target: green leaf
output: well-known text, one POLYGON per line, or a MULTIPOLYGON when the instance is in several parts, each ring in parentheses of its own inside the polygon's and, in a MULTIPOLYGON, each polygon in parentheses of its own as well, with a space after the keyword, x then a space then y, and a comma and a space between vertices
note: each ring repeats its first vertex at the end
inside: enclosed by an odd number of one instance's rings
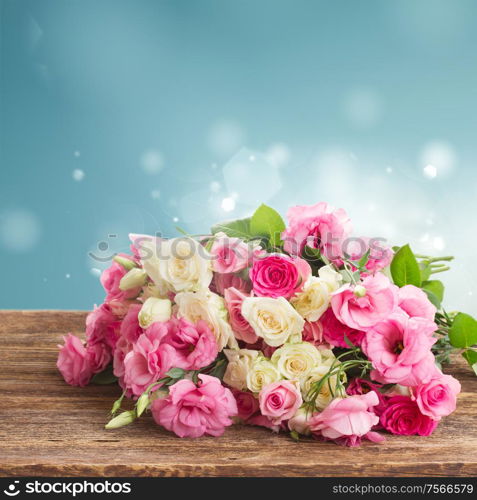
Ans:
POLYGON ((462 355, 469 365, 472 368, 476 375, 477 375, 477 351, 472 350, 468 350, 464 352, 463 351, 462 355))
POLYGON ((99 373, 95 374, 91 380, 91 383, 95 385, 108 385, 117 382, 117 377, 113 373, 113 367, 111 363, 105 370, 99 373))
POLYGON ((425 289, 422 290, 426 293, 426 294, 429 301, 438 309, 442 308, 441 307, 441 302, 435 294, 429 290, 425 289))
POLYGON ((458 313, 455 317, 449 331, 449 338, 450 342, 454 347, 463 348, 470 347, 477 343, 477 321, 470 315, 463 313, 458 313))
POLYGON ((419 264, 420 271, 421 277, 421 281, 425 281, 429 279, 431 275, 432 268, 430 266, 428 262, 422 262, 422 260, 419 264))
POLYGON ((222 222, 214 225, 211 229, 212 234, 216 234, 223 231, 227 236, 232 237, 240 238, 246 240, 251 239, 250 225, 251 217, 242 219, 238 219, 230 221, 222 222))
POLYGON ((172 378, 173 379, 180 379, 185 375, 186 371, 180 368, 171 368, 166 374, 167 376, 172 378))
POLYGON ((428 281, 424 281, 422 284, 422 288, 425 290, 423 291, 428 291, 432 293, 439 301, 440 302, 442 302, 444 295, 444 287, 443 283, 439 280, 432 280, 428 281))
POLYGON ((420 288, 421 282, 421 272, 417 261, 409 245, 403 245, 395 255, 391 263, 391 272, 394 283, 400 287, 411 284, 420 288))
POLYGON ((369 248, 366 252, 359 260, 356 264, 357 269, 361 269, 365 267, 368 262, 370 254, 370 250, 369 248))
POLYGON ((106 429, 113 429, 121 427, 129 424, 133 422, 136 418, 136 412, 133 410, 123 412, 109 421, 105 426, 106 429))
POLYGON ((271 245, 276 247, 282 245, 281 235, 286 227, 282 218, 278 212, 272 208, 264 204, 262 204, 254 213, 250 221, 250 232, 255 236, 264 236, 268 238, 271 245))

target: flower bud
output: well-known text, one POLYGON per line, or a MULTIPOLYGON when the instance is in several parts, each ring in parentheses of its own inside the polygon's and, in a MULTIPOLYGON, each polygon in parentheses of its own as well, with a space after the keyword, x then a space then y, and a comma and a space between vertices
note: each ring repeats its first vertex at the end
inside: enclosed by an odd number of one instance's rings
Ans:
POLYGON ((113 261, 114 261, 121 265, 121 266, 127 270, 133 269, 133 268, 137 267, 136 263, 131 259, 120 255, 116 255, 113 257, 113 261))
POLYGON ((121 427, 127 425, 131 423, 135 420, 136 416, 135 411, 125 411, 120 414, 109 421, 105 426, 106 429, 113 429, 121 427))
POLYGON ((357 298, 361 298, 365 296, 366 296, 367 291, 365 287, 361 285, 356 285, 354 289, 354 294, 357 298))
POLYGON ((149 398, 149 394, 146 392, 141 395, 138 400, 136 404, 136 408, 137 416, 139 417, 147 408, 150 402, 149 398))
POLYGON ((144 303, 139 313, 138 318, 140 326, 145 329, 155 322, 160 322, 167 321, 171 318, 172 308, 171 301, 168 299, 161 299, 153 297, 149 297, 144 303))
POLYGON ((121 279, 119 286, 120 290, 125 291, 134 288, 140 287, 144 285, 147 279, 147 274, 143 269, 137 268, 130 269, 121 279))

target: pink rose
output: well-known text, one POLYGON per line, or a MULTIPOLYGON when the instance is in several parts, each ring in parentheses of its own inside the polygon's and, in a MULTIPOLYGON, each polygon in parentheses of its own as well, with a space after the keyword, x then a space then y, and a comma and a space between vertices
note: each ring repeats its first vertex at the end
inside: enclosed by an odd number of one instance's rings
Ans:
POLYGON ((419 288, 412 285, 407 285, 398 289, 398 305, 409 317, 418 317, 427 319, 434 322, 436 312, 436 308, 429 300, 425 292, 419 288))
POLYGON ((320 320, 312 322, 306 321, 304 327, 302 334, 302 340, 311 343, 316 346, 320 346, 324 343, 323 336, 323 326, 320 320))
POLYGON ((340 322, 336 317, 331 308, 329 308, 322 316, 320 319, 322 326, 324 340, 333 346, 347 348, 349 347, 345 340, 345 335, 353 345, 360 346, 365 334, 365 332, 354 329, 347 326, 340 322))
POLYGON ((289 224, 286 230, 282 234, 282 238, 284 242, 284 248, 286 252, 292 255, 301 255, 304 247, 307 246, 319 249, 323 255, 332 260, 337 259, 343 255, 342 248, 343 242, 351 232, 351 223, 349 218, 343 209, 336 209, 324 202, 321 202, 311 206, 297 206, 290 208, 287 214, 289 224))
POLYGON ((259 403, 257 399, 253 394, 249 392, 245 392, 237 390, 233 390, 232 392, 235 398, 237 405, 238 417, 244 422, 254 415, 259 411, 259 403))
POLYGON ((387 408, 382 414, 380 418, 381 425, 390 433, 400 435, 413 435, 430 436, 437 426, 438 422, 427 416, 422 414, 419 409, 417 403, 407 396, 397 395, 389 399, 387 408))
POLYGON ((108 304, 102 304, 87 315, 86 322, 86 337, 88 344, 101 343, 106 343, 113 351, 119 336, 119 331, 121 324, 119 320, 114 314, 108 304))
POLYGON ((370 430, 377 424, 379 419, 373 411, 373 407, 377 406, 379 402, 377 394, 373 391, 366 394, 350 396, 343 399, 339 398, 335 399, 320 413, 315 413, 309 421, 310 430, 314 436, 328 440, 334 440, 340 444, 344 444, 348 446, 355 446, 359 445, 363 437, 375 442, 380 442, 385 438, 370 430))
POLYGON ((396 383, 407 386, 413 386, 428 382, 436 372, 436 368, 431 348, 437 339, 432 335, 437 327, 433 322, 419 318, 409 318, 399 313, 394 313, 387 320, 383 321, 367 332, 361 347, 371 362, 374 369, 371 373, 371 377, 375 380, 386 383, 396 383))
POLYGON ((219 436, 223 434, 225 427, 230 426, 233 422, 230 417, 237 415, 237 407, 235 399, 230 390, 221 385, 220 380, 211 376, 202 374, 198 376, 200 381, 197 387, 192 381, 185 379, 179 381, 170 387, 169 394, 166 398, 154 400, 151 410, 154 418, 157 423, 180 437, 190 437, 195 438, 207 434, 213 436, 219 436))
POLYGON ((131 389, 132 393, 137 396, 141 395, 147 388, 151 384, 160 379, 174 366, 176 359, 175 349, 171 345, 161 343, 163 335, 155 329, 149 330, 140 336, 130 352, 124 357, 124 381, 127 387, 131 389))
POLYGON ((110 362, 112 358, 111 353, 111 349, 106 344, 102 343, 96 343, 87 345, 86 350, 86 356, 90 365, 91 369, 93 373, 98 373, 103 371, 107 367, 110 362))
POLYGON ((389 316, 393 311, 397 304, 397 287, 391 283, 387 277, 380 273, 364 278, 361 285, 365 290, 365 296, 355 296, 355 287, 351 285, 346 285, 342 287, 332 295, 331 303, 334 314, 338 320, 353 329, 358 330, 366 330, 389 316))
POLYGON ((260 410, 262 415, 270 418, 276 424, 289 419, 294 415, 303 402, 300 391, 296 384, 290 381, 283 380, 269 384, 262 389, 259 394, 259 400, 260 410))
POLYGON ((254 248, 239 238, 228 237, 224 235, 220 237, 215 238, 210 251, 212 258, 212 264, 214 272, 223 273, 235 273, 244 269, 249 266, 256 251, 254 248))
POLYGON ((258 337, 253 329, 246 319, 243 316, 241 310, 243 301, 247 296, 249 296, 232 287, 226 289, 224 292, 224 296, 227 309, 229 313, 229 321, 236 338, 250 344, 254 344, 258 339, 258 337))
MULTIPOLYGON (((114 261, 113 262, 110 267, 104 270, 100 279, 102 285, 107 293, 106 302, 113 300, 126 300, 137 296, 141 288, 135 288, 124 291, 119 288, 121 279, 129 272, 120 264, 114 261)), ((130 256, 123 254, 119 254, 121 257, 134 262, 130 256)))
POLYGON ((455 378, 449 375, 445 375, 438 371, 432 379, 428 383, 420 385, 411 389, 411 397, 417 404, 421 413, 435 420, 437 420, 452 413, 456 408, 456 399, 461 390, 461 385, 455 378))
POLYGON ((214 273, 212 282, 210 288, 213 292, 223 296, 227 288, 234 288, 242 292, 247 294, 251 291, 252 287, 250 280, 245 280, 236 274, 224 274, 214 273))
POLYGON ((64 379, 69 385, 82 387, 88 384, 93 374, 92 369, 86 349, 81 340, 70 333, 64 337, 64 345, 59 347, 60 349, 57 362, 57 367, 64 379))
MULTIPOLYGON (((214 361, 218 354, 217 342, 214 334, 210 329, 206 322, 202 320, 198 321, 195 325, 184 318, 172 318, 171 320, 163 324, 168 332, 163 339, 163 342, 172 346, 176 352, 175 366, 187 370, 198 370, 208 365, 214 361)), ((155 323, 150 326, 148 331, 152 328, 157 328, 153 325, 161 325, 161 323, 155 323)))
POLYGON ((132 343, 136 342, 139 337, 144 331, 139 324, 138 316, 140 311, 142 307, 142 304, 132 304, 129 309, 121 324, 120 331, 120 335, 125 338, 128 342, 132 343))
POLYGON ((250 278, 252 282, 253 291, 256 296, 263 296, 275 298, 281 297, 290 298, 296 293, 302 290, 305 282, 311 274, 311 269, 308 263, 304 260, 300 258, 295 258, 282 254, 269 254, 268 256, 254 260, 250 273, 250 278))

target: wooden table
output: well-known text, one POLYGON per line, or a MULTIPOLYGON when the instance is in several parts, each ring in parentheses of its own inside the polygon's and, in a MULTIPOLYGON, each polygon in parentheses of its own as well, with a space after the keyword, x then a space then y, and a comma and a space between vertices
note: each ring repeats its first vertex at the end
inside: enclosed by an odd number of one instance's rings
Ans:
POLYGON ((367 442, 360 448, 350 449, 333 444, 305 440, 297 444, 286 435, 276 435, 262 428, 237 426, 228 429, 222 438, 180 439, 158 427, 148 415, 128 427, 111 431, 104 430, 112 403, 121 394, 118 386, 92 386, 77 388, 66 385, 56 369, 57 346, 65 332, 83 333, 86 313, 59 311, 0 311, 0 475, 133 476, 388 476, 396 475, 465 476, 477 475, 477 379, 463 363, 449 370, 461 381, 463 389, 459 399, 457 412, 445 419, 430 438, 387 436, 387 441, 380 445, 367 442))

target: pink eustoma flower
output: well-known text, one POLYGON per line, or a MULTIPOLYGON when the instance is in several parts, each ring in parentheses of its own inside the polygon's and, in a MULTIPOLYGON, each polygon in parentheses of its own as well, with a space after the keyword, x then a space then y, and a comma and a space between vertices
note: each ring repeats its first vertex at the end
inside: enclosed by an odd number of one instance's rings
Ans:
POLYGON ((371 373, 371 377, 377 381, 385 383, 396 383, 407 386, 415 386, 429 381, 435 374, 437 369, 431 348, 437 339, 432 335, 437 327, 433 322, 420 318, 410 318, 400 313, 393 313, 389 318, 381 322, 367 332, 361 347, 371 362, 374 369, 371 373))
MULTIPOLYGON (((175 350, 176 357, 175 366, 187 370, 198 370, 208 365, 214 361, 217 356, 218 352, 217 342, 214 334, 205 321, 201 320, 194 324, 183 318, 173 318, 169 321, 162 324, 168 331, 163 338, 163 342, 172 346, 175 350)), ((151 325, 148 330, 156 327, 153 325, 161 325, 161 322, 151 325)))
POLYGON ((337 319, 342 323, 355 330, 367 330, 386 318, 393 312, 397 305, 397 287, 391 283, 387 277, 380 273, 364 278, 361 285, 365 290, 364 296, 355 296, 355 287, 351 285, 346 285, 342 287, 333 294, 331 301, 332 309, 337 319))
POLYGON ((344 444, 348 446, 356 446, 360 444, 362 437, 375 442, 381 442, 384 438, 371 430, 379 421, 379 417, 373 412, 373 408, 380 403, 377 394, 373 391, 363 395, 356 395, 341 399, 341 398, 334 399, 322 412, 314 414, 309 421, 310 430, 315 437, 322 438, 326 440, 333 440, 340 444, 344 444))
POLYGON ((64 337, 64 345, 60 347, 57 363, 57 367, 66 382, 73 386, 78 386, 82 387, 88 384, 93 374, 93 372, 86 349, 81 340, 70 333, 64 337))
POLYGON ((412 285, 407 285, 398 289, 398 307, 402 310, 410 317, 418 317, 427 319, 433 322, 436 312, 436 308, 429 300, 425 292, 419 288, 412 285))
POLYGON ((344 241, 351 232, 351 223, 349 218, 343 209, 336 209, 324 202, 321 202, 311 206, 297 206, 290 208, 287 214, 289 223, 287 228, 282 234, 282 238, 284 242, 284 248, 286 252, 292 255, 301 255, 305 245, 314 248, 319 249, 321 253, 331 260, 339 259, 343 254, 342 246, 344 241))
POLYGON ((154 419, 157 423, 178 436, 196 438, 206 434, 213 436, 218 436, 222 435, 226 427, 233 424, 231 417, 237 415, 237 405, 231 391, 223 386, 219 379, 201 373, 197 387, 191 380, 183 379, 171 386, 167 397, 155 399, 151 408, 154 419))
POLYGON ((124 382, 134 395, 139 396, 146 390, 149 385, 160 379, 175 365, 176 357, 175 349, 171 345, 162 343, 163 335, 155 329, 147 331, 139 337, 132 350, 124 357, 124 382))

